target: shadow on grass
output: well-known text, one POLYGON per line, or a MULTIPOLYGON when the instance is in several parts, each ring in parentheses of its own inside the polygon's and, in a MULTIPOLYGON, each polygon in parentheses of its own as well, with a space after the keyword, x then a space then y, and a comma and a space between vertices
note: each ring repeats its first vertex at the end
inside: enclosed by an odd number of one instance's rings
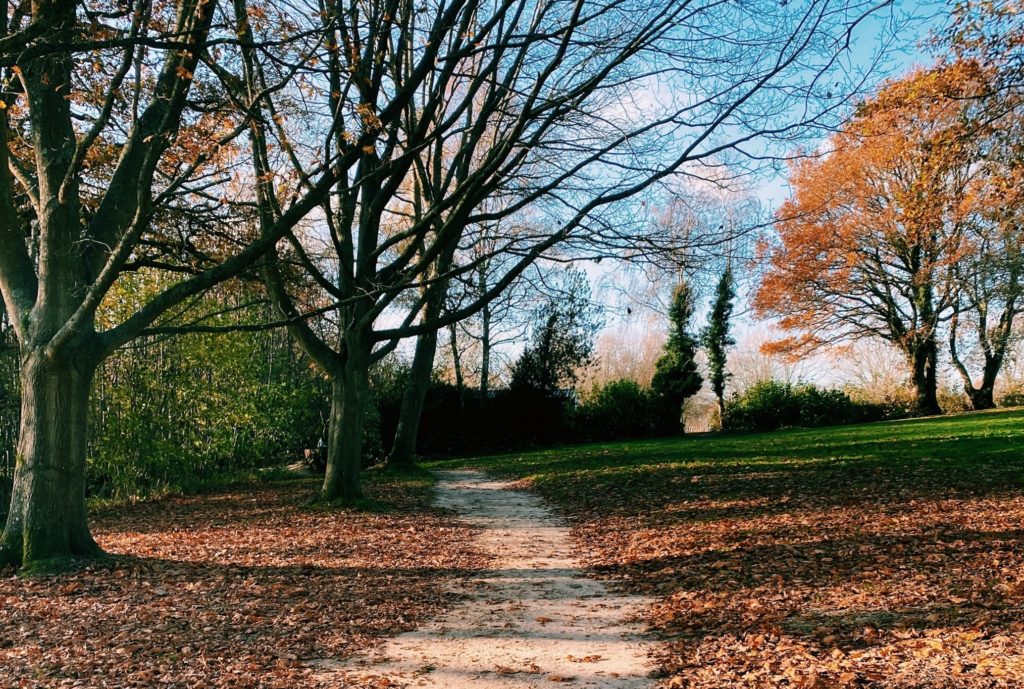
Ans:
POLYGON ((1024 411, 1015 409, 952 416, 812 429, 794 429, 758 434, 715 434, 659 440, 578 445, 531 453, 515 453, 434 463, 445 466, 473 466, 508 475, 537 475, 543 477, 568 473, 643 465, 670 464, 684 467, 691 466, 711 470, 716 465, 728 472, 732 466, 776 461, 785 462, 819 461, 896 464, 921 458, 949 459, 965 465, 976 461, 1023 457, 1019 442, 1024 441, 1024 411))
POLYGON ((680 687, 817 686, 815 675, 827 678, 821 686, 927 687, 993 686, 992 677, 1005 677, 1023 685, 1024 624, 1024 411, 1005 410, 908 421, 745 435, 718 435, 642 442, 598 444, 448 462, 440 466, 473 466, 508 477, 525 478, 573 520, 577 540, 596 574, 629 591, 653 595, 650 623, 672 643, 661 659, 663 669, 680 687), (963 676, 981 656, 989 659, 985 677, 963 676), (784 667, 796 667, 804 680, 779 674, 784 667))

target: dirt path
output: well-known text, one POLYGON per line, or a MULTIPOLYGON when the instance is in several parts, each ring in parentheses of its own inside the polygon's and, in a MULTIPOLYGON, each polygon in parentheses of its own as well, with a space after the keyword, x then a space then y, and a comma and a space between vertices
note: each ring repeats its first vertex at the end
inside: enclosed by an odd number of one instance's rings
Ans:
POLYGON ((444 616, 414 631, 388 640, 375 656, 358 661, 362 666, 352 674, 375 678, 376 686, 499 689, 570 686, 633 689, 652 687, 647 658, 648 646, 639 635, 642 627, 632 620, 646 601, 612 594, 601 582, 586 578, 570 556, 569 532, 536 495, 516 490, 473 471, 438 472, 436 503, 459 513, 466 521, 484 527, 478 546, 495 557, 494 569, 468 587, 466 599, 444 616))

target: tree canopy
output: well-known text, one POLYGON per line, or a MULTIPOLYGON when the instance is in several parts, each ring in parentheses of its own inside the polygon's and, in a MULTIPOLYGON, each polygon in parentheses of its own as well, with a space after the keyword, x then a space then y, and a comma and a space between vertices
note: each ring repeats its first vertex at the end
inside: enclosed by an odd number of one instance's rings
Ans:
POLYGON ((762 248, 767 267, 754 302, 759 314, 779 317, 779 325, 795 334, 771 344, 771 350, 798 354, 835 341, 872 337, 890 342, 906 355, 921 412, 939 412, 936 396, 939 337, 964 294, 962 278, 968 257, 979 257, 978 233, 993 238, 1007 227, 990 217, 991 194, 1005 186, 1005 175, 1018 164, 994 165, 988 160, 998 130, 1008 124, 1005 116, 991 123, 971 110, 975 98, 989 84, 990 73, 973 61, 964 61, 915 72, 889 84, 861 107, 851 123, 829 139, 821 153, 795 163, 791 172, 793 195, 776 214, 776 237, 762 248))

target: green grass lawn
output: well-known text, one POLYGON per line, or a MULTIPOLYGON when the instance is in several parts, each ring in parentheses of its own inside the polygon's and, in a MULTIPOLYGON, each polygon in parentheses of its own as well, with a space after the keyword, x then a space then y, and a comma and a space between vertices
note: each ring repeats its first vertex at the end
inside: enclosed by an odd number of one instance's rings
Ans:
POLYGON ((890 422, 748 434, 704 434, 691 437, 557 447, 539 451, 434 462, 432 466, 481 468, 499 475, 533 479, 543 485, 581 476, 596 477, 650 472, 668 475, 697 472, 729 478, 749 471, 804 475, 812 480, 832 474, 847 475, 855 480, 871 481, 876 471, 911 471, 931 482, 965 487, 980 481, 988 486, 1006 480, 1019 483, 1024 477, 1020 470, 1024 461, 1024 408, 890 422))
POLYGON ((647 620, 666 643, 659 659, 667 687, 967 687, 1024 686, 1024 410, 1014 409, 916 420, 744 435, 709 435, 659 440, 558 447, 541 451, 435 462, 436 467, 476 467, 498 475, 525 480, 571 520, 575 542, 586 565, 618 586, 653 597, 647 620))

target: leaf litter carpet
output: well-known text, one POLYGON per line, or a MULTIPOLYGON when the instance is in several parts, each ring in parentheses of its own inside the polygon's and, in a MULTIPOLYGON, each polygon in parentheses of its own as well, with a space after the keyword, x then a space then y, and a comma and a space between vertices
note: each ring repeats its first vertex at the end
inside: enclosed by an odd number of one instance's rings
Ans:
POLYGON ((0 689, 167 687, 173 689, 318 689, 345 686, 311 668, 309 660, 345 657, 369 648, 383 637, 406 631, 451 605, 453 582, 478 573, 486 562, 473 546, 474 528, 430 507, 427 486, 384 480, 368 487, 372 497, 393 507, 382 513, 347 510, 316 511, 301 507, 317 487, 310 481, 246 487, 215 495, 172 498, 102 510, 93 518, 97 541, 120 560, 52 577, 20 579, 12 569, 0 570, 0 689))

